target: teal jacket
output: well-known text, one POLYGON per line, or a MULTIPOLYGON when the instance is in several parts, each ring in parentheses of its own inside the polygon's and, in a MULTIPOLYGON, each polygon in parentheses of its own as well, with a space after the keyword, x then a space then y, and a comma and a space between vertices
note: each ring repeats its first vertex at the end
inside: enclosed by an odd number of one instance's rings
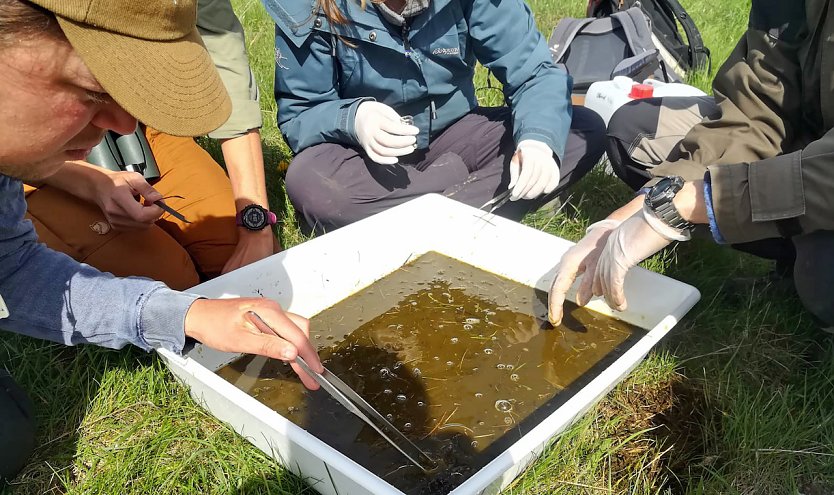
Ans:
POLYGON ((410 19, 407 26, 401 27, 388 22, 369 0, 363 11, 358 0, 338 0, 339 8, 351 21, 345 25, 331 25, 312 0, 262 0, 276 24, 275 55, 275 96, 279 106, 278 124, 289 146, 296 152, 324 141, 358 145, 354 127, 356 109, 362 101, 373 99, 391 106, 401 115, 412 115, 419 130, 418 148, 426 148, 432 138, 478 106, 473 79, 476 61, 490 69, 503 85, 504 96, 513 113, 513 134, 516 144, 524 139, 535 139, 548 144, 558 157, 562 158, 571 120, 571 77, 553 65, 546 45, 534 22, 531 12, 523 0, 432 0, 427 10, 410 19))

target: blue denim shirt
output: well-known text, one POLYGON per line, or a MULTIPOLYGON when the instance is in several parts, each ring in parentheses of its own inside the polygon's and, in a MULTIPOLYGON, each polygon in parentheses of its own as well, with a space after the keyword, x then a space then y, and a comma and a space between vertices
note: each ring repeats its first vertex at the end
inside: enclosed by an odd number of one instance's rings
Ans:
POLYGON ((0 174, 0 296, 9 315, 0 320, 1 329, 70 345, 88 343, 113 348, 133 344, 145 350, 161 347, 180 353, 184 344, 184 321, 187 310, 197 297, 171 290, 162 283, 136 277, 118 278, 81 263, 38 242, 32 223, 24 218, 26 208, 21 181, 0 174))
POLYGON ((554 66, 546 45, 534 22, 531 11, 522 0, 432 0, 427 10, 411 19, 407 27, 400 27, 386 21, 375 5, 367 1, 364 11, 356 0, 338 0, 339 7, 350 21, 344 25, 331 25, 312 0, 262 0, 276 24, 275 55, 275 96, 279 106, 278 124, 289 146, 296 152, 325 141, 357 145, 354 122, 357 107, 364 100, 373 99, 391 106, 401 115, 412 115, 419 130, 418 147, 425 148, 433 137, 477 106, 473 76, 477 60, 490 69, 503 85, 504 93, 513 115, 513 134, 516 144, 524 139, 534 139, 548 144, 558 157, 562 159, 571 121, 571 79, 564 71, 554 66))

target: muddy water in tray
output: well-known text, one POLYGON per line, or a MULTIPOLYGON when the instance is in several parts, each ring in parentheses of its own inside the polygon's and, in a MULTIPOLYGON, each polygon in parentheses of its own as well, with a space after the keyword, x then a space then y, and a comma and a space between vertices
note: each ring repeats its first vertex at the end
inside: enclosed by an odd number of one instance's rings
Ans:
POLYGON ((220 370, 218 374, 406 493, 447 493, 499 454, 567 400, 643 335, 644 331, 605 316, 570 306, 563 325, 554 329, 546 321, 546 294, 436 253, 430 252, 311 319, 311 339, 318 345, 323 363, 369 402, 441 465, 440 471, 425 476, 373 430, 343 408, 324 391, 307 392, 287 364, 259 357, 247 356, 220 370))

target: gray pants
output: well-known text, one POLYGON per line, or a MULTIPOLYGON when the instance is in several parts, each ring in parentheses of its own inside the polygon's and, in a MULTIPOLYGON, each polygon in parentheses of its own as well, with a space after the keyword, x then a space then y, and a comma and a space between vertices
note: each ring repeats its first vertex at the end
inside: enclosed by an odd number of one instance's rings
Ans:
MULTIPOLYGON (((381 165, 370 161, 361 149, 343 144, 325 143, 310 147, 299 153, 292 162, 286 175, 286 187, 292 203, 309 228, 319 233, 335 229, 382 211, 427 193, 439 193, 467 204, 478 207, 506 189, 509 182, 508 164, 515 149, 512 135, 511 112, 507 107, 476 108, 433 139, 428 149, 416 151, 395 165, 381 165)), ((555 192, 546 197, 508 202, 495 213, 518 221, 529 211, 536 209, 552 199, 587 173, 599 160, 604 150, 604 125, 599 116, 583 107, 573 107, 573 118, 564 158, 560 166, 561 181, 555 192)))
MULTIPOLYGON (((676 146, 691 128, 707 116, 714 118, 720 116, 719 110, 711 97, 666 97, 632 101, 616 111, 608 124, 607 152, 615 173, 635 190, 640 188, 651 177, 650 170, 662 162, 675 160, 676 146)), ((828 326, 834 326, 834 300, 829 291, 834 284, 834 231, 819 231, 790 238, 767 239, 732 246, 742 251, 777 261, 778 265, 791 269, 797 292, 806 308, 828 326)))
POLYGON ((6 370, 0 367, 0 490, 4 483, 12 479, 26 463, 33 450, 35 442, 35 426, 31 401, 24 391, 18 386, 6 370))

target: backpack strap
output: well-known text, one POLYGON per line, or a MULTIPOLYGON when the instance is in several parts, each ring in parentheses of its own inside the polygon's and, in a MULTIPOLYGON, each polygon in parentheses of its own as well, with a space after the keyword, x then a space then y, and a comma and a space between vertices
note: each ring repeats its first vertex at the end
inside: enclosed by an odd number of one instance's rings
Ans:
POLYGON ((655 50, 651 37, 652 33, 644 13, 640 8, 633 7, 623 11, 614 13, 610 17, 614 19, 622 26, 628 42, 634 50, 636 55, 649 51, 655 50))
POLYGON ((625 76, 633 79, 643 72, 649 69, 654 70, 658 62, 658 57, 657 50, 653 48, 652 50, 624 59, 615 66, 610 76, 612 80, 618 76, 625 76))
POLYGON ((553 30, 548 42, 549 49, 554 63, 559 64, 567 49, 580 30, 596 19, 590 18, 584 18, 580 19, 574 18, 563 18, 553 30))
POLYGON ((711 57, 709 49, 705 46, 700 33, 695 24, 681 5, 678 0, 661 0, 668 4, 672 9, 677 20, 682 26, 687 38, 689 48, 690 60, 690 67, 697 69, 706 69, 711 72, 711 57))
MULTIPOLYGON (((652 57, 646 57, 645 62, 640 61, 647 66, 650 62, 657 61, 657 69, 654 73, 656 77, 661 77, 666 82, 677 82, 677 78, 670 75, 653 39, 653 35, 647 15, 640 7, 635 6, 615 13, 610 16, 616 19, 622 27, 630 46, 634 48, 636 56, 641 56, 650 52, 652 57)), ((613 70, 616 74, 625 67, 631 66, 631 70, 635 70, 634 63, 637 57, 631 57, 623 61, 613 70)), ((640 69, 627 75, 632 76, 638 74, 640 69)))

